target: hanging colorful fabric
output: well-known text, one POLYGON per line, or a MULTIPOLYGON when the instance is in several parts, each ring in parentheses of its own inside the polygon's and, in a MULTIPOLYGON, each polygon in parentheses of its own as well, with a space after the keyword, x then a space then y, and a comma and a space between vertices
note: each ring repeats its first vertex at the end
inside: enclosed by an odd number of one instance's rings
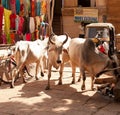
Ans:
POLYGON ((41 6, 42 14, 46 14, 47 10, 47 4, 46 0, 44 0, 41 2, 41 6))
POLYGON ((7 35, 6 33, 7 39, 7 44, 11 44, 11 42, 10 33, 8 33, 7 35))
POLYGON ((40 18, 41 17, 37 16, 36 15, 35 20, 36 29, 38 29, 38 27, 40 24, 40 18))
POLYGON ((29 29, 28 31, 29 27, 28 29, 29 25, 28 27, 29 23, 28 21, 29 21, 26 16, 22 17, 24 18, 23 26, 23 28, 22 32, 24 36, 26 33, 29 33, 29 29))
POLYGON ((30 0, 24 0, 24 2, 23 2, 25 7, 24 8, 24 16, 29 16, 30 10, 30 0))
POLYGON ((16 0, 10 0, 10 8, 12 11, 12 13, 16 14, 16 0))
POLYGON ((16 43, 15 42, 15 33, 10 33, 11 43, 12 44, 16 43))
POLYGON ((5 33, 2 33, 1 37, 4 45, 5 43, 6 45, 7 41, 5 33))
POLYGON ((17 16, 15 15, 17 14, 12 13, 10 16, 10 29, 15 30, 15 20, 17 16))
POLYGON ((15 27, 16 31, 18 31, 19 25, 19 17, 18 14, 15 20, 15 27))
POLYGON ((22 4, 24 3, 20 4, 20 11, 19 15, 22 16, 24 16, 24 4, 22 4))
POLYGON ((10 0, 2 0, 1 2, 3 7, 7 9, 10 9, 10 0))
POLYGON ((19 21, 18 32, 20 34, 22 34, 23 28, 24 18, 23 17, 19 17, 19 21))
POLYGON ((4 29, 6 34, 8 34, 10 31, 10 19, 11 11, 4 8, 4 16, 5 24, 4 29))
POLYGON ((41 3, 40 0, 36 0, 36 15, 39 16, 41 15, 41 9, 40 11, 41 7, 41 3))
POLYGON ((26 41, 31 41, 31 35, 32 34, 28 33, 26 35, 26 41))
POLYGON ((33 18, 36 14, 35 13, 35 0, 31 0, 31 15, 33 18))
POLYGON ((2 30, 2 25, 3 17, 4 9, 1 5, 0 8, 0 33, 2 30))
POLYGON ((20 10, 20 0, 16 0, 16 13, 19 14, 20 10))
POLYGON ((35 30, 35 22, 33 17, 30 17, 29 27, 30 29, 30 33, 33 33, 35 30))

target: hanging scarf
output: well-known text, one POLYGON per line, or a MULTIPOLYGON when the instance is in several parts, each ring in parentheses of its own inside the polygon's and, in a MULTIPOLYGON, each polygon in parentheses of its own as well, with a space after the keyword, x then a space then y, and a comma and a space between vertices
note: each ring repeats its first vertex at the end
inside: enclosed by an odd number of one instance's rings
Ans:
POLYGON ((12 13, 16 14, 16 0, 10 0, 10 8, 12 11, 12 13))
POLYGON ((20 0, 16 0, 16 13, 19 14, 20 10, 20 0))
POLYGON ((10 9, 10 0, 2 0, 1 2, 3 7, 7 9, 10 9))
POLYGON ((18 33, 21 34, 22 34, 23 29, 24 19, 23 17, 19 17, 19 21, 18 28, 18 33))
POLYGON ((47 10, 47 4, 46 0, 43 0, 41 3, 41 10, 42 14, 46 14, 47 10))
POLYGON ((35 4, 36 6, 35 2, 36 4, 35 0, 31 0, 31 17, 34 17, 36 15, 35 12, 35 6, 36 8, 35 4))
POLYGON ((10 29, 15 30, 15 24, 16 14, 13 14, 13 12, 10 16, 10 29))
POLYGON ((30 33, 33 33, 35 30, 35 22, 33 17, 30 17, 29 27, 30 29, 30 33))
POLYGON ((5 19, 5 24, 4 28, 6 28, 4 30, 6 31, 4 32, 8 34, 10 31, 10 19, 11 11, 4 8, 4 19, 5 17, 4 21, 5 19))
POLYGON ((30 10, 30 0, 24 0, 24 2, 23 2, 25 7, 24 8, 24 16, 29 16, 30 10))
POLYGON ((41 4, 40 0, 37 0, 36 3, 36 15, 39 16, 41 15, 41 4))
POLYGON ((0 33, 2 30, 2 25, 3 17, 4 9, 1 5, 0 8, 0 33))

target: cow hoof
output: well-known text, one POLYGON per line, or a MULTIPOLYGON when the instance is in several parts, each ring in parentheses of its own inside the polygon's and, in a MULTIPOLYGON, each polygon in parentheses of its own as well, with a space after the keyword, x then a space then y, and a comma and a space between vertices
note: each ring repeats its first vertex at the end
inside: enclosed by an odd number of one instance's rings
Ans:
POLYGON ((79 78, 78 81, 79 82, 82 80, 79 78))
POLYGON ((91 88, 92 91, 95 91, 97 89, 95 88, 91 88))
POLYGON ((62 82, 58 82, 58 85, 62 85, 62 82))
POLYGON ((10 88, 14 88, 14 84, 13 86, 11 83, 10 88))
POLYGON ((25 79, 24 78, 23 83, 27 83, 27 80, 25 79))
POLYGON ((36 76, 36 80, 39 80, 38 76, 37 78, 36 76))
POLYGON ((71 84, 75 84, 75 83, 74 79, 71 83, 71 84))
POLYGON ((41 71, 41 76, 44 77, 44 73, 42 72, 41 71))
POLYGON ((44 89, 46 90, 50 90, 50 87, 48 86, 44 89))
POLYGON ((85 86, 83 85, 82 84, 81 90, 85 90, 85 86))

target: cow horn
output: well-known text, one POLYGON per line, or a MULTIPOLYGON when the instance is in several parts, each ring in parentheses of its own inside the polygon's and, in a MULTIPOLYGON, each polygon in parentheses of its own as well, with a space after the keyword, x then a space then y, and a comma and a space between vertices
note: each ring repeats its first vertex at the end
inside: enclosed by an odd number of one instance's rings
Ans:
POLYGON ((65 32, 66 38, 63 42, 64 45, 67 41, 68 39, 68 34, 66 33, 65 32))
POLYGON ((55 41, 52 40, 52 37, 56 34, 52 33, 51 32, 51 36, 50 34, 49 40, 51 44, 55 44, 55 41))

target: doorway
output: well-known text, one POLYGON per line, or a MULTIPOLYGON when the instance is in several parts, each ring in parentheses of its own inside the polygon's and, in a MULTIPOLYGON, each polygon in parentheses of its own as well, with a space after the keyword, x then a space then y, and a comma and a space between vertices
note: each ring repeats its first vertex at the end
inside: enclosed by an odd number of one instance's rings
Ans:
POLYGON ((62 18, 61 20, 62 14, 61 10, 62 6, 62 0, 55 0, 54 12, 53 23, 52 24, 53 28, 53 32, 58 35, 62 34, 62 18))

